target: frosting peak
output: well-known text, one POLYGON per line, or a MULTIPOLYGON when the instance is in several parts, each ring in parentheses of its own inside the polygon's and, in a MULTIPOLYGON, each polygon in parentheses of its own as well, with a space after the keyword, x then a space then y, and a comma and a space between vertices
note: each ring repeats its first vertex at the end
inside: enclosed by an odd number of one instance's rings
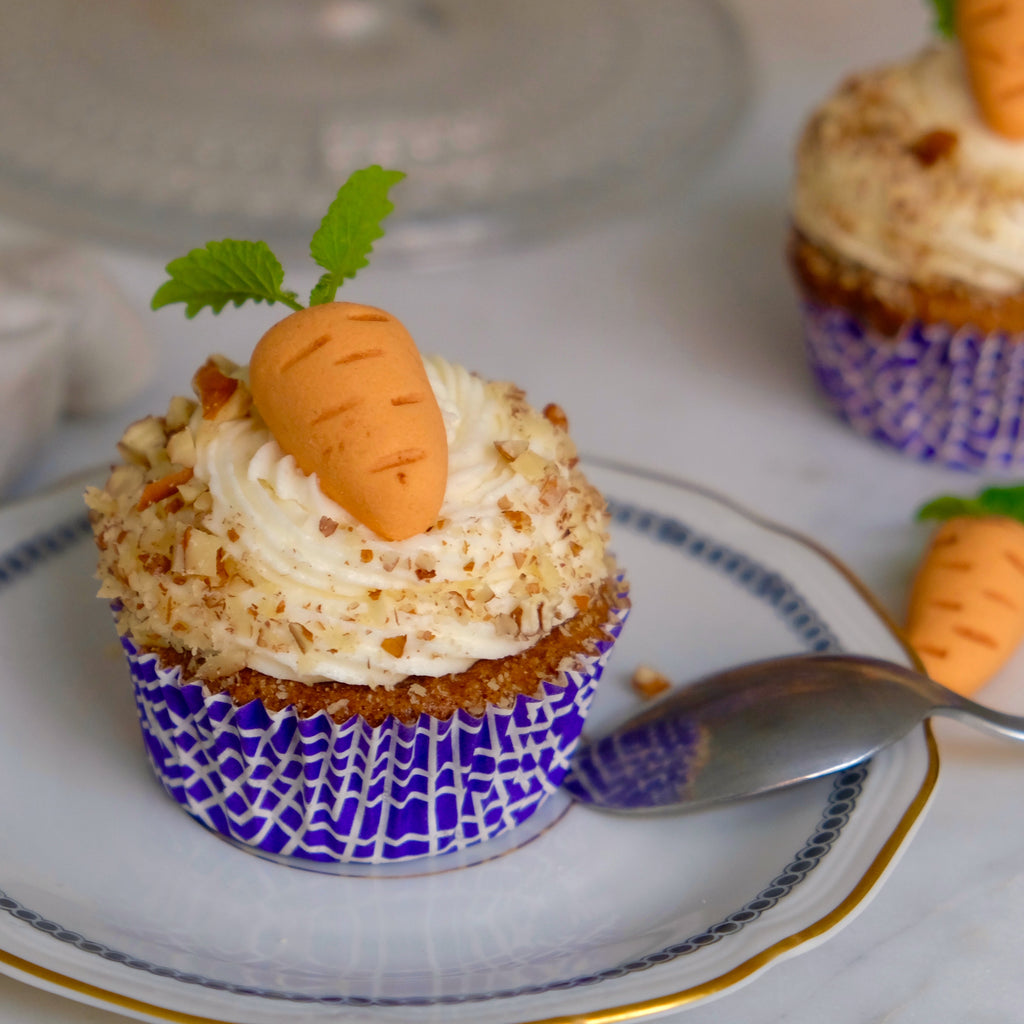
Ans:
POLYGON ((949 279, 1001 295, 1024 290, 1024 144, 997 136, 980 119, 970 93, 960 52, 954 44, 935 44, 904 63, 849 78, 812 116, 799 142, 792 208, 795 225, 811 240, 888 278, 925 285, 949 279))
POLYGON ((588 605, 607 577, 605 503, 578 470, 575 450, 564 428, 532 409, 514 386, 486 381, 435 356, 425 360, 426 373, 444 419, 448 450, 448 483, 437 520, 423 533, 404 540, 386 541, 331 500, 277 443, 260 417, 248 409, 244 379, 233 397, 234 406, 210 421, 195 408, 183 430, 192 436, 192 447, 171 438, 166 419, 146 458, 166 461, 172 447, 192 464, 193 476, 180 490, 198 511, 187 528, 181 511, 170 517, 161 502, 140 512, 134 504, 143 474, 130 486, 112 483, 89 499, 116 532, 118 517, 146 517, 136 531, 169 561, 156 575, 132 570, 140 553, 106 550, 103 557, 120 561, 110 575, 126 583, 107 592, 123 602, 122 623, 138 642, 176 643, 175 622, 186 622, 189 647, 207 658, 199 674, 223 675, 247 666, 270 676, 308 682, 334 680, 357 684, 390 685, 410 675, 439 676, 462 671, 475 661, 516 654, 588 605), (193 552, 194 572, 171 563, 182 546, 193 552))

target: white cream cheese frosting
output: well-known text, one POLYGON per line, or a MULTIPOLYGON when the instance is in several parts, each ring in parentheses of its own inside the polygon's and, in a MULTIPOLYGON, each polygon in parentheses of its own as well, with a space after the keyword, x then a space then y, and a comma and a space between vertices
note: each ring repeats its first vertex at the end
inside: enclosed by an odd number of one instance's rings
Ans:
POLYGON ((1024 143, 1006 140, 985 126, 973 105, 959 48, 952 44, 935 44, 903 63, 855 76, 844 83, 812 116, 798 144, 792 202, 793 223, 809 240, 888 278, 924 285, 947 279, 1004 296, 1024 290, 1024 143), (930 133, 945 133, 941 155, 927 153, 930 133))
MULTIPOLYGON (((424 361, 445 421, 449 450, 449 482, 437 524, 425 533, 399 542, 384 541, 326 497, 279 447, 254 411, 210 422, 196 408, 183 430, 192 436, 195 453, 172 429, 164 447, 193 468, 194 476, 180 491, 201 512, 169 514, 159 504, 138 513, 133 488, 117 484, 89 497, 94 513, 108 520, 110 535, 127 521, 140 543, 120 545, 101 593, 122 602, 121 627, 145 643, 146 638, 204 653, 207 673, 222 674, 246 666, 271 676, 307 682, 326 680, 388 686, 410 675, 438 676, 461 671, 479 659, 496 659, 520 652, 585 606, 608 576, 605 504, 576 467, 576 453, 566 431, 530 407, 515 387, 486 381, 435 356, 424 361)), ((149 452, 148 462, 169 457, 149 452)))

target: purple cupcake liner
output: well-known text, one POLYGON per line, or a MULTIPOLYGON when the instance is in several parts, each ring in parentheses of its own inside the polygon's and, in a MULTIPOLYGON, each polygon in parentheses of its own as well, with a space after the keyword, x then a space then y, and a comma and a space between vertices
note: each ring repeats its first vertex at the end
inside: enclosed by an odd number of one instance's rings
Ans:
POLYGON ((1018 335, 915 321, 905 324, 895 336, 882 335, 842 308, 804 304, 804 322, 807 356, 818 385, 841 416, 858 432, 919 459, 936 461, 951 468, 974 471, 1024 469, 1024 339, 1018 335))
POLYGON ((600 676, 629 611, 615 609, 594 652, 578 656, 573 666, 540 687, 544 697, 519 697, 510 709, 491 708, 480 718, 462 710, 444 722, 423 714, 413 725, 392 718, 373 728, 357 715, 340 725, 324 712, 302 719, 291 707, 272 713, 258 700, 239 707, 225 694, 208 694, 200 682, 182 683, 179 667, 162 667, 156 654, 139 652, 128 637, 122 638, 130 669, 147 754, 164 789, 196 819, 214 831, 260 852, 315 865, 394 862, 460 850, 494 837, 526 820, 563 781, 600 676))

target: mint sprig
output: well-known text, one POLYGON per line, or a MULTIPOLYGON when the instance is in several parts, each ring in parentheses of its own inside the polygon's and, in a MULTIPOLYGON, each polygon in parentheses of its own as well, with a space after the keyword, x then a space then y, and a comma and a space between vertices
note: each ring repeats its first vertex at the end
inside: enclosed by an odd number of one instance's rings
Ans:
POLYGON ((155 293, 151 303, 154 310, 173 303, 182 302, 186 303, 186 316, 191 318, 208 305, 218 314, 229 301, 238 307, 247 300, 283 303, 296 310, 301 309, 295 293, 282 290, 284 270, 266 243, 226 239, 208 243, 205 248, 192 250, 184 257, 171 261, 165 268, 170 277, 155 293))
POLYGON ((955 10, 956 0, 931 0, 934 10, 935 19, 934 24, 935 29, 940 35, 952 39, 955 35, 955 10))
MULTIPOLYGON (((170 262, 165 268, 170 278, 156 290, 150 305, 155 310, 173 303, 184 302, 186 316, 192 318, 205 307, 218 314, 229 302, 240 307, 245 301, 281 303, 296 311, 303 308, 295 292, 283 289, 284 269, 266 243, 225 239, 190 251, 187 255, 170 262)), ((311 241, 310 255, 325 272, 311 291, 309 305, 332 302, 339 287, 367 263, 374 242, 384 235, 380 224, 395 208, 387 198, 389 189, 405 177, 403 172, 385 170, 376 165, 355 171, 338 192, 311 241)))
POLYGON ((917 520, 944 520, 963 515, 974 516, 995 515, 1013 518, 1024 522, 1024 485, 1005 487, 992 487, 984 489, 974 498, 955 496, 942 496, 932 500, 920 508, 916 514, 917 520))
POLYGON ((354 277, 357 271, 367 265, 373 242, 385 234, 379 224, 395 209, 387 197, 388 190, 404 178, 404 172, 387 171, 375 165, 354 173, 340 189, 311 241, 310 254, 316 263, 327 271, 313 288, 310 298, 310 305, 332 302, 338 289, 346 278, 354 277))

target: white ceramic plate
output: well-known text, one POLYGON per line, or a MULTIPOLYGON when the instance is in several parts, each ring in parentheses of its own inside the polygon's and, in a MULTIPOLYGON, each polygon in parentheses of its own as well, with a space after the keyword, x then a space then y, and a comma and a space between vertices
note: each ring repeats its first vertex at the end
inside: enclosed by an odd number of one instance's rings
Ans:
MULTIPOLYGON (((752 801, 670 817, 622 820, 556 800, 538 822, 515 832, 518 845, 469 866, 441 859, 402 870, 376 869, 338 878, 275 865, 232 847, 191 821, 160 790, 144 759, 129 688, 106 609, 96 599, 79 482, 0 513, 0 970, 24 981, 143 1020, 262 1022, 504 1022, 635 1019, 718 995, 791 953, 812 947, 866 904, 920 819, 936 781, 939 763, 929 730, 921 728, 859 770, 752 801)), ((615 549, 632 578, 634 608, 592 713, 597 728, 638 703, 627 682, 637 663, 649 663, 683 681, 732 662, 812 648, 839 648, 906 661, 906 651, 864 590, 826 552, 695 487, 592 463, 592 478, 613 501, 615 549)))

